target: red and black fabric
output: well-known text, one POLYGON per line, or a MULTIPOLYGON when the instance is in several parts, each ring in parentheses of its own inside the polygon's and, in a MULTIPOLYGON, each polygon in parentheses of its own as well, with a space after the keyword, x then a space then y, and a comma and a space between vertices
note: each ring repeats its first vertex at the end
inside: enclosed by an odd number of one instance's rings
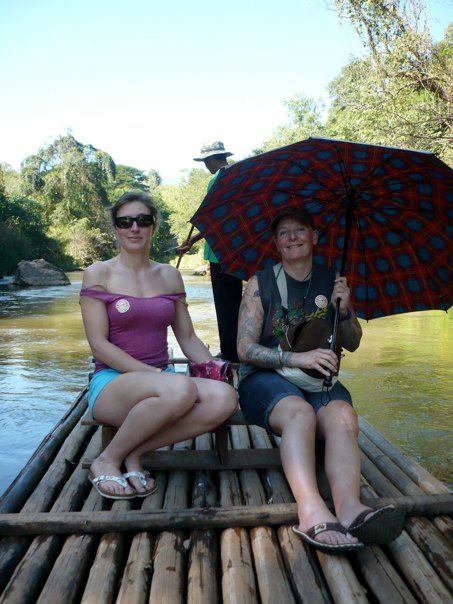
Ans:
POLYGON ((367 319, 406 312, 433 309, 447 310, 452 304, 452 261, 453 171, 432 153, 318 138, 312 138, 240 161, 222 172, 191 220, 210 244, 224 270, 242 279, 248 279, 258 270, 274 264, 279 259, 269 227, 272 218, 283 209, 290 207, 301 208, 312 215, 319 234, 319 242, 315 249, 314 262, 320 265, 340 268, 345 235, 346 212, 348 207, 353 209, 352 222, 348 240, 345 271, 353 296, 354 306, 359 317, 367 319))

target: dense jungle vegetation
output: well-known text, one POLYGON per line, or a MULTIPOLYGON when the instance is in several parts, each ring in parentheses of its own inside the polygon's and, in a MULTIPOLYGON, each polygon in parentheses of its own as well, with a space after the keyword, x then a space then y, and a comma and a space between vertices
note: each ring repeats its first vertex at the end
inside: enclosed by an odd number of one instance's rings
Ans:
MULTIPOLYGON (((252 153, 258 153, 315 135, 363 142, 433 151, 447 163, 452 164, 452 90, 453 24, 448 27, 442 40, 434 44, 423 20, 423 6, 416 0, 333 0, 333 5, 341 17, 350 21, 361 37, 366 50, 364 57, 352 59, 329 85, 329 105, 327 109, 314 99, 299 95, 287 100, 288 122, 278 127, 270 139, 262 142, 252 153)), ((115 252, 115 241, 110 227, 107 209, 125 190, 138 189, 152 193, 160 212, 160 227, 153 243, 152 256, 161 261, 170 261, 174 255, 169 249, 187 235, 189 219, 203 199, 210 176, 202 169, 192 169, 177 185, 163 185, 155 168, 146 173, 131 166, 117 165, 107 151, 102 151, 87 143, 79 142, 68 132, 23 161, 19 172, 0 162, 0 275, 11 274, 20 260, 42 257, 66 270, 84 267, 96 260, 110 258, 115 252)), ((197 257, 201 244, 192 249, 192 258, 197 257)))

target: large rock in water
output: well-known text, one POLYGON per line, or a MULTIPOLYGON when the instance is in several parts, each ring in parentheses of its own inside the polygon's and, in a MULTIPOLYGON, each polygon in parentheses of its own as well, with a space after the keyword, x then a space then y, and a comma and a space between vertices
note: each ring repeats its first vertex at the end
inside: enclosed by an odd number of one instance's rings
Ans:
POLYGON ((16 270, 13 283, 22 286, 47 286, 70 285, 70 281, 63 271, 43 259, 28 261, 20 261, 16 270))

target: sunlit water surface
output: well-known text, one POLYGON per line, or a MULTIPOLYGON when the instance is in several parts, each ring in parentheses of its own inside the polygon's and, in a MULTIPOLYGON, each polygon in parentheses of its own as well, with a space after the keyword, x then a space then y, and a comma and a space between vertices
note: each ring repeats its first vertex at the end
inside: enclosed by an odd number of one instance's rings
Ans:
MULTIPOLYGON (((67 410, 86 383, 91 364, 91 355, 85 340, 78 302, 82 273, 68 273, 72 285, 64 287, 7 289, 7 280, 0 281, 0 493, 4 491, 27 461, 39 443, 67 410)), ((342 379, 352 392, 356 409, 389 439, 415 458, 442 480, 451 482, 451 428, 452 368, 450 347, 453 328, 452 314, 432 311, 383 318, 363 324, 364 334, 361 347, 353 354, 347 353, 342 364, 342 379)), ((213 353, 219 351, 212 295, 208 278, 184 276, 192 318, 198 335, 211 346, 213 353)), ((172 333, 169 338, 176 356, 181 353, 172 333)))

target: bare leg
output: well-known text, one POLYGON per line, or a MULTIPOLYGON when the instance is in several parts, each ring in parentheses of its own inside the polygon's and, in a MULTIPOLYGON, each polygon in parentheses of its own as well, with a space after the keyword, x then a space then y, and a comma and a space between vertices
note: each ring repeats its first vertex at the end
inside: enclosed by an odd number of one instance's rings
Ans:
POLYGON ((360 454, 358 444, 358 426, 357 415, 352 406, 342 400, 334 400, 320 410, 317 415, 317 425, 318 433, 325 441, 325 470, 330 486, 337 516, 342 524, 346 527, 350 525, 352 520, 361 512, 370 508, 360 502, 360 454))
MULTIPOLYGON (((91 472, 96 476, 103 475, 121 475, 121 465, 126 456, 155 433, 166 428, 188 412, 196 402, 198 393, 194 382, 187 377, 164 373, 130 372, 117 377, 104 388, 96 401, 94 410, 96 418, 119 428, 111 442, 91 466, 91 472)), ((101 489, 110 494, 120 494, 132 492, 132 489, 125 489, 113 482, 104 482, 101 489)), ((137 479, 130 479, 140 492, 144 490, 137 479)))
POLYGON ((224 383, 206 379, 192 378, 198 390, 197 402, 188 413, 166 429, 165 428, 152 436, 127 455, 124 461, 127 471, 142 470, 140 455, 166 445, 182 441, 213 430, 220 425, 234 413, 237 407, 237 394, 231 387, 224 383))
MULTIPOLYGON (((159 391, 159 396, 149 397, 140 401, 131 408, 123 422, 124 410, 124 402, 128 392, 131 397, 129 380, 124 380, 109 391, 105 390, 105 399, 108 406, 96 403, 96 416, 112 424, 121 426, 114 438, 97 460, 116 463, 119 468, 123 460, 128 472, 142 469, 140 455, 153 449, 189 438, 208 431, 222 423, 234 412, 237 406, 237 396, 235 390, 223 383, 202 379, 195 379, 167 374, 162 385, 163 391, 159 391)), ((153 482, 150 478, 145 488, 140 483, 137 478, 128 478, 137 491, 142 492, 152 487, 153 482)), ((133 384, 137 388, 140 381, 139 377, 134 377, 133 384)), ((125 374, 116 380, 133 374, 125 374)), ((140 389, 139 396, 143 396, 144 392, 140 389)), ((150 385, 144 384, 149 391, 150 385)), ((96 465, 93 470, 99 471, 96 465)), ((104 483, 108 486, 113 483, 104 483)), ((156 384, 151 385, 156 389, 156 384)))
MULTIPOLYGON (((289 396, 281 400, 274 408, 269 417, 269 422, 272 429, 281 434, 282 439, 280 449, 283 468, 297 503, 300 529, 305 532, 310 527, 322 522, 338 522, 337 518, 329 511, 318 491, 315 466, 315 446, 316 418, 313 408, 304 399, 294 396, 289 396)), ((332 544, 357 543, 357 539, 349 535, 345 535, 334 531, 325 531, 315 538, 320 542, 332 544)))

